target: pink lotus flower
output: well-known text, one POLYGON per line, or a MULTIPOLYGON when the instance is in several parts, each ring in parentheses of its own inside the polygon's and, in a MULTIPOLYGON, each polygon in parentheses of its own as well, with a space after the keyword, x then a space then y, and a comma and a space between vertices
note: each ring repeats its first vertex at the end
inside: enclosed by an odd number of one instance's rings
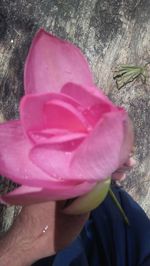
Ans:
POLYGON ((99 184, 109 183, 108 179, 115 170, 125 163, 129 156, 133 140, 133 135, 128 116, 125 110, 114 105, 93 83, 92 77, 87 63, 85 59, 78 48, 71 44, 47 33, 41 29, 36 35, 32 43, 25 65, 24 79, 25 95, 22 99, 20 105, 20 119, 0 124, 0 174, 22 185, 11 193, 1 196, 1 201, 13 204, 25 204, 50 200, 59 200, 82 196, 89 192, 99 184))

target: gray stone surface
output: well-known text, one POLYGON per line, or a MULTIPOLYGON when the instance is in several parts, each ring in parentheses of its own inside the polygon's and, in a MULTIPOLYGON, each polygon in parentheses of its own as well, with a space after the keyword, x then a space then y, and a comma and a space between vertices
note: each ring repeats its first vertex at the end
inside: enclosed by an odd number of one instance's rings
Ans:
MULTIPOLYGON (((147 85, 142 85, 139 80, 129 84, 118 91, 113 80, 113 72, 116 66, 120 64, 133 64, 135 65, 144 64, 146 60, 150 60, 150 21, 149 17, 150 11, 150 0, 144 0, 64 0, 16 0, 12 1, 8 0, 1 0, 0 11, 0 118, 10 119, 18 117, 18 104, 20 99, 23 94, 23 69, 24 63, 32 38, 39 27, 42 27, 58 36, 71 41, 80 47, 87 57, 94 75, 96 84, 101 87, 110 96, 113 101, 126 107, 129 112, 134 124, 135 132, 135 156, 137 160, 137 166, 129 173, 124 185, 127 190, 142 206, 150 217, 150 138, 149 134, 150 128, 150 78, 147 79, 147 85)), ((14 212, 13 208, 3 211, 1 207, 3 219, 3 230, 5 230, 11 222, 14 212)))

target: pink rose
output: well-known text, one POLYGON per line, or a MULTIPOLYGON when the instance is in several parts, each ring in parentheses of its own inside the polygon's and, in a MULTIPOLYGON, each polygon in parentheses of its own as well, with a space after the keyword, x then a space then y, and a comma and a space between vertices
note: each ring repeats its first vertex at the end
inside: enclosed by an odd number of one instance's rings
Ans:
POLYGON ((1 201, 13 204, 25 204, 50 200, 59 200, 72 198, 85 195, 91 195, 91 191, 95 190, 97 186, 103 187, 105 183, 108 191, 109 178, 113 172, 126 162, 129 156, 133 140, 132 128, 126 111, 122 108, 115 106, 93 83, 92 77, 87 62, 78 48, 71 44, 47 33, 41 29, 36 35, 32 43, 26 62, 24 76, 25 95, 22 99, 20 105, 20 119, 4 123, 0 125, 0 174, 22 185, 10 193, 1 197, 1 201))

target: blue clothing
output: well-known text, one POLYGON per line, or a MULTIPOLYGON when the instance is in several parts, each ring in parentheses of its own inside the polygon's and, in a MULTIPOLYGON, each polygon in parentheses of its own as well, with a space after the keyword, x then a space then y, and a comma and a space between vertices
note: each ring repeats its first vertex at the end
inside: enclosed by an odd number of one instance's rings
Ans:
POLYGON ((105 200, 97 209, 92 212, 90 217, 78 238, 68 247, 60 252, 55 256, 41 260, 33 265, 38 266, 84 266, 150 266, 150 221, 142 209, 125 191, 118 187, 114 187, 113 190, 115 194, 122 206, 130 222, 130 226, 126 225, 119 211, 114 204, 108 195, 105 200))

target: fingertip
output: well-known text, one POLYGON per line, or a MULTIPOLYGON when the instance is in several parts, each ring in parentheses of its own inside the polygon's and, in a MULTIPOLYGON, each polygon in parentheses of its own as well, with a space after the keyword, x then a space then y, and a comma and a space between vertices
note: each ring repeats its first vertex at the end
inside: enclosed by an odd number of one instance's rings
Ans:
POLYGON ((136 164, 136 160, 132 157, 128 160, 127 165, 128 167, 132 167, 136 164))
POLYGON ((125 180, 126 176, 126 174, 121 172, 115 172, 112 176, 113 179, 116 180, 122 181, 125 180))

